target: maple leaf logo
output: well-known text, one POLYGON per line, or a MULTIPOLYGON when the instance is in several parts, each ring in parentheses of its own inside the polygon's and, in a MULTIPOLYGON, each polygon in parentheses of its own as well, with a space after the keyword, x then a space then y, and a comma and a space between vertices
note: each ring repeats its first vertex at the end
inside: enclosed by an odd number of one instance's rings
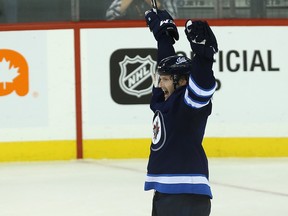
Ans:
POLYGON ((14 92, 19 96, 26 96, 29 91, 29 69, 28 64, 24 56, 20 53, 14 50, 6 49, 0 49, 0 97, 8 95, 14 92))
POLYGON ((6 83, 13 83, 13 80, 17 77, 19 76, 19 71, 18 73, 19 67, 15 68, 13 64, 10 68, 10 61, 7 61, 4 57, 1 62, 0 60, 0 82, 4 83, 3 84, 3 88, 6 89, 6 83))

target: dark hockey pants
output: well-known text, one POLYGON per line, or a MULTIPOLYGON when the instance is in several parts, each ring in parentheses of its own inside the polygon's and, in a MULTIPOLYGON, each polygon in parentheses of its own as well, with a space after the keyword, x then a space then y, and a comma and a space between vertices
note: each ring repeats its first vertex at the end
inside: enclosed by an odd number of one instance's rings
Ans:
POLYGON ((211 208, 211 204, 210 199, 208 196, 189 194, 166 194, 160 193, 156 191, 153 198, 152 216, 209 216, 210 214, 211 208))

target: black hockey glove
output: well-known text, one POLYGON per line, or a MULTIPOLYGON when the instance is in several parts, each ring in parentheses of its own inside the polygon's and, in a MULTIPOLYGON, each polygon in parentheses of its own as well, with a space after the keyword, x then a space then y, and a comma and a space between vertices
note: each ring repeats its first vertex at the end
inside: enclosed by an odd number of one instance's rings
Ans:
POLYGON ((179 34, 176 26, 173 19, 170 15, 166 10, 157 10, 157 12, 156 14, 153 10, 149 10, 145 12, 145 19, 148 26, 151 32, 153 32, 155 38, 158 42, 158 39, 162 36, 160 35, 167 34, 169 35, 173 38, 171 39, 178 40, 179 38, 179 34))
POLYGON ((189 40, 191 48, 194 53, 207 58, 209 59, 213 59, 214 54, 218 52, 218 46, 216 38, 214 34, 206 21, 202 21, 198 20, 195 21, 187 20, 185 26, 185 32, 188 40, 189 40))

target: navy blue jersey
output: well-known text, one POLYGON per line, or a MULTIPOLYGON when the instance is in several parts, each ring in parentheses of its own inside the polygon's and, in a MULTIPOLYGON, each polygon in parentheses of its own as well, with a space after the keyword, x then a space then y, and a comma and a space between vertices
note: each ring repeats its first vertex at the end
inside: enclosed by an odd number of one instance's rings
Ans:
MULTIPOLYGON (((208 161, 204 150, 202 144, 208 117, 211 113, 212 106, 211 99, 216 88, 216 84, 212 69, 213 60, 204 59, 196 55, 192 60, 193 68, 189 78, 188 85, 177 88, 165 102, 163 90, 160 88, 153 88, 152 96, 150 106, 151 110, 154 112, 153 123, 153 133, 149 159, 145 184, 145 190, 153 189, 163 193, 168 193, 173 194, 184 193, 199 194, 206 195, 212 198, 212 195, 209 183, 208 161)), ((163 54, 167 49, 172 50, 169 42, 168 45, 162 44, 163 49, 159 51, 159 43, 158 46, 159 55, 163 54)), ((176 53, 170 53, 171 56, 176 53)))

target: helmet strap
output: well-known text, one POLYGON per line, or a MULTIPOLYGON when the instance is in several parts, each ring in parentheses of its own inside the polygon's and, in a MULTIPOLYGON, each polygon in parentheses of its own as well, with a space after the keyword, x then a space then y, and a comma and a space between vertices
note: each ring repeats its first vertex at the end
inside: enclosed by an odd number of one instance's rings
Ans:
POLYGON ((173 79, 174 90, 176 90, 176 89, 179 84, 179 77, 176 75, 171 75, 172 81, 173 79))

